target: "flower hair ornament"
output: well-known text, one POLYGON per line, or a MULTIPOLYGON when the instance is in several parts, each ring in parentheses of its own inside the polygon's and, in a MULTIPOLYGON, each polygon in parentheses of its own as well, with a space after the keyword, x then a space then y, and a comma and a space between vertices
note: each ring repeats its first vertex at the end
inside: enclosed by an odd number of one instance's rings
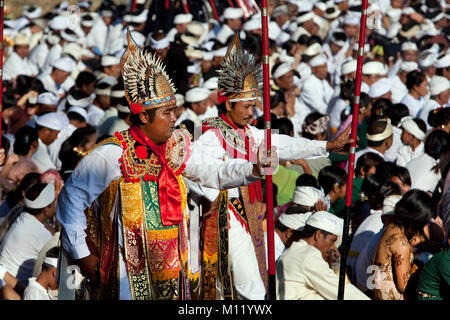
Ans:
POLYGON ((236 33, 234 38, 228 49, 225 57, 221 64, 221 68, 218 72, 219 101, 223 102, 228 101, 233 102, 254 100, 261 95, 260 90, 263 80, 262 70, 260 66, 256 64, 256 60, 253 55, 242 48, 239 36, 239 33, 236 33))
POLYGON ((166 71, 162 60, 149 52, 145 52, 138 47, 128 29, 127 36, 128 46, 121 59, 121 69, 124 82, 125 92, 125 96, 130 106, 131 112, 135 114, 152 109, 176 104, 175 92, 175 88, 166 71))
POLYGON ((329 116, 330 115, 326 114, 325 115, 314 121, 313 123, 309 124, 303 124, 302 131, 306 132, 314 136, 326 131, 329 120, 329 116))

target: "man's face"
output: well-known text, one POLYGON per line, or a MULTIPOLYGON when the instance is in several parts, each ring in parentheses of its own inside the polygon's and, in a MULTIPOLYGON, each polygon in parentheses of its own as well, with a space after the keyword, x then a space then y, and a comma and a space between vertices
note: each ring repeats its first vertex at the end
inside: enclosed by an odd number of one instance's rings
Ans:
POLYGON ((378 81, 381 77, 379 74, 369 74, 367 75, 363 75, 362 78, 364 82, 370 86, 374 83, 378 81))
POLYGON ((112 65, 104 68, 104 70, 106 74, 111 76, 115 78, 116 79, 118 79, 120 75, 121 70, 119 65, 117 63, 116 65, 112 65))
POLYGON ((58 130, 54 130, 49 128, 44 128, 43 131, 44 131, 42 136, 41 139, 44 144, 49 145, 54 141, 57 139, 59 132, 58 130))
POLYGON ((355 38, 358 32, 358 26, 353 24, 345 24, 343 28, 345 35, 349 38, 355 38))
POLYGON ((170 45, 169 47, 162 49, 160 49, 154 50, 154 52, 157 58, 160 58, 161 60, 165 60, 167 55, 170 48, 170 45))
POLYGON ((406 51, 402 51, 402 58, 405 62, 406 61, 418 62, 419 54, 420 53, 416 50, 404 50, 406 51))
POLYGON ((179 24, 175 24, 175 27, 179 34, 184 34, 186 32, 187 28, 187 27, 189 23, 181 23, 179 24))
POLYGON ((402 129, 401 139, 402 143, 406 145, 410 143, 412 139, 412 135, 404 129, 402 129))
POLYGON ((289 19, 289 15, 285 14, 284 14, 276 18, 275 19, 275 20, 280 27, 284 25, 289 19))
POLYGON ((233 19, 228 19, 227 22, 228 26, 234 31, 236 31, 240 30, 242 24, 242 20, 240 18, 237 18, 233 19))
POLYGON ((155 112, 155 117, 153 121, 149 122, 148 116, 144 112, 140 113, 141 120, 146 117, 144 124, 142 129, 149 139, 153 141, 156 145, 160 145, 166 142, 171 136, 175 128, 176 116, 176 104, 164 107, 157 108, 155 112))
POLYGON ((99 95, 97 98, 98 103, 99 103, 101 108, 104 110, 108 109, 110 107, 111 99, 109 95, 99 95))
POLYGON ((314 75, 321 80, 322 80, 326 79, 327 75, 327 65, 326 63, 315 67, 312 67, 311 70, 314 75))
POLYGON ((342 47, 338 45, 333 42, 330 42, 330 46, 331 52, 334 56, 335 55, 340 51, 342 47))
POLYGON ((317 231, 316 232, 316 236, 315 234, 316 240, 315 246, 322 254, 322 256, 324 260, 328 261, 328 256, 330 255, 331 251, 335 249, 335 244, 337 240, 338 236, 331 234, 329 234, 325 237, 321 230, 317 231))
POLYGON ((68 72, 58 69, 54 69, 53 72, 53 78, 55 82, 56 83, 60 85, 65 81, 70 74, 70 72, 68 72))
POLYGON ((209 100, 209 96, 208 98, 197 103, 192 103, 192 110, 198 115, 203 115, 206 111, 208 106, 209 100))
POLYGON ((403 0, 391 0, 391 7, 395 9, 401 9, 403 5, 403 0))
POLYGON ((293 79, 294 81, 293 75, 293 71, 291 70, 276 80, 276 82, 281 88, 286 89, 290 89, 293 85, 293 79))
POLYGON ((85 95, 89 96, 94 93, 95 89, 95 81, 89 84, 83 84, 80 89, 85 95))
POLYGON ((256 104, 256 99, 251 101, 240 101, 232 103, 228 101, 226 103, 227 112, 227 116, 234 124, 240 128, 243 128, 249 124, 253 119, 253 110, 256 104))
POLYGON ((24 59, 28 56, 29 52, 29 45, 17 45, 13 48, 15 48, 15 52, 23 59, 24 59))
POLYGON ((349 7, 348 2, 349 1, 344 1, 337 4, 337 5, 340 11, 343 12, 347 11, 348 7, 349 7))

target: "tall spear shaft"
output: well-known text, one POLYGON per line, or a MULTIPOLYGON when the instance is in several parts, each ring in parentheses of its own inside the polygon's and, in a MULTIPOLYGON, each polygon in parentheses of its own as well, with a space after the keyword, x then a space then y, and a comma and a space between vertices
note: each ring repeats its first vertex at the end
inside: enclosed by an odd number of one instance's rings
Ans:
MULTIPOLYGON (((4 9, 4 0, 0 0, 0 29, 1 27, 0 34, 0 135, 1 137, 2 123, 2 111, 3 103, 2 99, 3 89, 3 33, 4 27, 3 23, 4 9)), ((0 149, 1 147, 1 138, 0 140, 0 149)))
POLYGON ((357 62, 356 81, 354 97, 353 111, 351 135, 353 142, 350 147, 348 166, 348 173, 346 193, 345 206, 344 228, 343 233, 341 256, 338 293, 338 300, 343 300, 344 296, 345 279, 346 271, 346 263, 349 244, 349 239, 348 234, 349 230, 350 210, 352 195, 354 170, 357 133, 360 98, 362 75, 362 70, 364 55, 364 50, 366 34, 367 11, 368 5, 368 0, 363 0, 362 5, 360 26, 359 43, 357 62))
MULTIPOLYGON (((268 17, 267 0, 262 0, 261 8, 262 22, 262 45, 263 55, 262 59, 263 65, 263 93, 264 115, 266 150, 270 150, 271 146, 271 123, 270 100, 270 85, 269 62, 269 50, 268 27, 268 17)), ((266 182, 266 209, 267 233, 268 255, 268 269, 269 273, 268 282, 268 296, 270 300, 276 300, 275 275, 275 261, 274 238, 273 199, 273 194, 272 175, 270 174, 265 176, 266 182)))

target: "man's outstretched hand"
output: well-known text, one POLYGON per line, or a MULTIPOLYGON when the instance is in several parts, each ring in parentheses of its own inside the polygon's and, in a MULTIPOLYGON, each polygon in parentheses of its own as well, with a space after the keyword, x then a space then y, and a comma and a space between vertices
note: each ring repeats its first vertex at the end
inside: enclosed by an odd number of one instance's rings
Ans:
POLYGON ((351 125, 349 125, 343 133, 338 136, 335 140, 327 142, 326 147, 327 151, 334 152, 340 151, 345 145, 350 144, 354 141, 349 135, 351 129, 351 125))

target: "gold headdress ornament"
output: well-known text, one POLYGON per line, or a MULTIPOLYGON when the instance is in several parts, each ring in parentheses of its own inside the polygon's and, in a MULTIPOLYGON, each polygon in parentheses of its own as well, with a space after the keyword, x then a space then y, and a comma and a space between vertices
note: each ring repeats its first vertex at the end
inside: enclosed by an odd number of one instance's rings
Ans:
POLYGON ((240 101, 247 101, 256 99, 260 94, 260 87, 262 87, 262 70, 259 65, 256 64, 256 60, 253 55, 242 49, 242 48, 238 32, 234 38, 228 49, 225 57, 221 64, 221 70, 218 71, 219 75, 218 78, 219 100, 222 102, 226 100, 231 102, 240 101))
POLYGON ((128 30, 127 35, 128 46, 121 59, 121 67, 125 90, 125 96, 130 106, 131 111, 135 114, 144 111, 152 109, 176 104, 175 91, 174 85, 166 72, 162 60, 151 53, 144 52, 139 48, 128 30))

